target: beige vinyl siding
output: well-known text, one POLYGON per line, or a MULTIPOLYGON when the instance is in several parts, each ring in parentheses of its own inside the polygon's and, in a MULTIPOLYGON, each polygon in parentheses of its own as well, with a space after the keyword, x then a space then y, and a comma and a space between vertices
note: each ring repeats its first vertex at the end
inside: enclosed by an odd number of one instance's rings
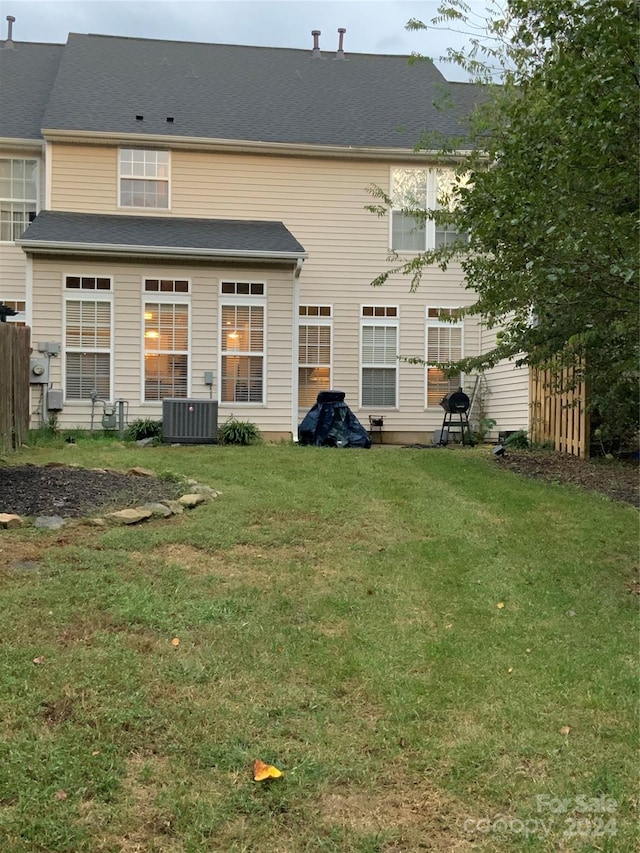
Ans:
MULTIPOLYGON (((291 430, 292 319, 293 272, 291 268, 243 269, 232 270, 202 264, 182 265, 171 264, 165 265, 98 260, 43 259, 35 258, 34 263, 34 348, 38 341, 62 341, 64 275, 111 276, 114 308, 114 353, 112 383, 113 399, 123 399, 129 402, 129 421, 142 417, 161 418, 162 402, 143 402, 143 301, 150 301, 151 294, 143 294, 142 278, 188 278, 191 284, 191 321, 190 398, 209 399, 209 387, 204 384, 204 371, 214 370, 214 397, 218 379, 218 298, 220 280, 265 280, 268 292, 266 394, 269 405, 219 404, 221 422, 231 414, 256 422, 264 432, 287 433, 291 430)), ((66 402, 57 420, 62 428, 89 428, 91 404, 83 402, 66 402)), ((63 388, 64 354, 51 362, 51 381, 54 388, 63 388)))
MULTIPOLYGON (((490 435, 495 437, 499 431, 525 429, 529 429, 529 369, 525 367, 516 367, 512 361, 503 360, 484 374, 485 382, 484 409, 487 417, 495 420, 496 424, 490 435)), ((482 328, 482 350, 487 351, 495 345, 497 330, 482 328)))
MULTIPOLYGON (((359 410, 360 388, 359 312, 362 304, 399 305, 399 356, 425 356, 425 306, 459 306, 473 301, 473 295, 461 288, 462 276, 452 265, 446 273, 434 267, 426 271, 418 293, 409 293, 409 279, 395 274, 382 288, 374 289, 369 283, 383 270, 388 269, 389 217, 377 217, 364 209, 373 200, 366 188, 374 183, 389 191, 390 164, 385 162, 239 154, 173 150, 171 158, 171 209, 166 212, 144 211, 151 215, 266 220, 281 221, 308 251, 300 279, 300 303, 333 304, 333 387, 345 390, 347 402, 365 424, 375 411, 359 410)), ((76 211, 127 214, 117 208, 117 147, 55 144, 53 155, 53 209, 76 211)), ((270 283, 267 312, 269 369, 276 373, 268 378, 267 411, 260 418, 270 420, 272 406, 278 413, 291 389, 291 345, 279 336, 273 337, 275 328, 291 329, 292 307, 270 283)), ((399 363, 399 408, 385 413, 385 431, 430 431, 441 426, 442 412, 425 408, 425 384, 424 367, 399 363)), ((201 370, 214 369, 217 388, 217 350, 212 363, 203 350, 203 336, 195 327, 204 328, 211 313, 212 294, 201 297, 210 314, 200 312, 192 301, 193 391, 201 389, 201 370)), ((479 351, 478 323, 471 319, 465 321, 464 350, 468 355, 479 351)), ((239 278, 239 273, 229 272, 227 278, 239 278)), ((291 288, 290 272, 284 289, 291 288)), ((415 165, 406 161, 394 165, 415 165)))
POLYGON ((26 257, 20 248, 9 243, 0 244, 0 301, 9 300, 26 300, 26 272, 27 266, 26 257))

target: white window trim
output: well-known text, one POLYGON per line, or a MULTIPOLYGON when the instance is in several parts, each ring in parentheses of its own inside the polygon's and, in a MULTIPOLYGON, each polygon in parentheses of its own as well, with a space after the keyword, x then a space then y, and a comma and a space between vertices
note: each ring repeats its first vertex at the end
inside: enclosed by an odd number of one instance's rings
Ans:
MULTIPOLYGON (((111 329, 109 355, 109 402, 113 400, 114 378, 114 346, 115 342, 113 276, 95 273, 79 272, 64 272, 62 276, 63 300, 62 337, 62 365, 63 395, 65 406, 85 406, 91 402, 87 399, 67 399, 67 378, 66 369, 67 351, 75 353, 85 351, 81 348, 68 348, 66 344, 67 318, 67 305, 68 301, 109 302, 110 306, 110 325, 111 329), (78 289, 67 290, 65 284, 67 277, 75 277, 108 278, 110 282, 110 290, 95 290, 91 291, 78 289)), ((106 348, 98 352, 107 353, 106 348)))
POLYGON ((396 317, 380 317, 362 316, 364 307, 369 307, 372 303, 368 302, 360 305, 359 352, 358 356, 359 360, 359 409, 370 411, 380 409, 386 411, 399 411, 399 364, 398 360, 400 339, 400 309, 398 305, 388 304, 381 306, 372 305, 373 307, 396 308, 396 317), (363 330, 365 326, 390 326, 396 328, 396 339, 395 388, 395 406, 372 406, 363 404, 362 372, 365 367, 377 368, 384 367, 390 367, 390 365, 368 364, 363 363, 363 330))
POLYGON ((218 309, 218 361, 217 365, 218 379, 218 395, 219 407, 264 408, 268 405, 267 371, 268 347, 267 281, 260 279, 233 279, 229 276, 218 280, 218 292, 219 296, 218 309), (222 349, 223 330, 222 323, 223 306, 263 306, 263 320, 262 383, 263 394, 261 402, 222 401, 222 362, 223 356, 234 354, 230 351, 222 349), (257 284, 263 284, 263 294, 259 295, 243 294, 242 295, 222 293, 222 282, 257 284))
POLYGON ((155 212, 170 212, 172 208, 172 152, 167 149, 146 147, 124 146, 117 147, 117 208, 124 210, 145 211, 151 214, 155 212), (131 205, 122 206, 121 199, 121 186, 123 178, 138 180, 155 180, 160 181, 166 180, 163 178, 146 178, 127 175, 122 175, 121 162, 121 150, 146 150, 167 153, 168 157, 167 196, 167 207, 148 207, 144 206, 140 207, 131 205))
POLYGON ((145 378, 146 374, 145 361, 145 320, 144 315, 147 302, 151 302, 159 304, 188 304, 188 339, 187 362, 187 398, 191 397, 192 381, 192 307, 191 303, 192 279, 185 277, 146 274, 141 279, 141 318, 140 327, 141 349, 140 384, 140 405, 147 407, 156 407, 162 404, 162 400, 145 400, 145 378), (157 291, 145 291, 145 280, 150 279, 169 279, 175 281, 177 277, 188 282, 188 293, 163 292, 157 291))
MULTIPOLYGON (((465 325, 462 319, 450 322, 427 316, 429 311, 435 308, 439 310, 459 310, 461 305, 445 305, 439 304, 425 306, 424 358, 425 362, 424 377, 424 407, 425 411, 433 411, 434 407, 428 405, 428 371, 429 367, 426 363, 428 358, 428 328, 461 328, 461 358, 464 358, 465 352, 465 325)), ((464 385, 465 374, 460 372, 460 383, 464 385)))
MULTIPOLYGON (((39 154, 19 156, 7 155, 0 156, 0 160, 12 160, 35 161, 36 167, 35 179, 36 187, 35 212, 37 216, 41 208, 41 187, 40 185, 42 173, 41 168, 41 159, 39 154)), ((0 246, 15 245, 15 240, 0 240, 0 246)), ((18 203, 25 203, 32 200, 23 200, 18 203)), ((11 202, 16 201, 13 199, 2 199, 11 202)), ((28 221, 25 226, 28 227, 30 223, 28 221)))
MULTIPOLYGON (((329 361, 330 381, 330 388, 333 381, 334 373, 334 329, 333 324, 334 308, 333 304, 312 302, 302 302, 298 307, 328 307, 330 310, 330 316, 301 316, 298 312, 298 336, 296 354, 296 373, 299 377, 299 371, 301 366, 299 358, 299 331, 301 326, 316 325, 325 325, 330 327, 330 357, 329 361)), ((296 407, 300 410, 305 410, 307 407, 299 407, 299 386, 296 391, 297 396, 296 401, 296 407)))

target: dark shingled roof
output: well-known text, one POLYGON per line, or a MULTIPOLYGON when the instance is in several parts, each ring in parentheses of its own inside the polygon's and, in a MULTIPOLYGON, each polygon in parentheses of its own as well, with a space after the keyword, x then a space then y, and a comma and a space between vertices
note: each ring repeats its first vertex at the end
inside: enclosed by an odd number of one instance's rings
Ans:
POLYGON ((207 219, 71 213, 43 210, 28 227, 18 242, 28 251, 32 248, 42 250, 66 246, 94 248, 104 251, 117 247, 120 252, 140 253, 144 251, 196 255, 252 257, 292 260, 306 255, 305 250, 281 222, 207 219))
POLYGON ((407 56, 347 54, 345 60, 335 59, 333 53, 324 52, 322 58, 312 58, 309 50, 206 44, 95 35, 70 34, 43 120, 46 129, 158 135, 282 143, 375 148, 413 148, 423 130, 458 136, 461 132, 460 118, 469 114, 478 93, 476 86, 448 83, 430 61, 419 61, 410 66, 407 56), (443 100, 450 102, 451 108, 438 109, 443 100))
POLYGON ((13 47, 6 47, 6 43, 0 43, 0 137, 19 139, 41 139, 42 119, 65 45, 15 42, 13 47))

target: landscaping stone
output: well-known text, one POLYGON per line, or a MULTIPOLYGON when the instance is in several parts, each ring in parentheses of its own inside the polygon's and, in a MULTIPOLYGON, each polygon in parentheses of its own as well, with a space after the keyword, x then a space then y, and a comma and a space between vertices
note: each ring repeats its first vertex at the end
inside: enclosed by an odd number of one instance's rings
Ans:
POLYGON ((106 514, 105 518, 116 523, 128 525, 135 524, 145 520, 152 516, 152 512, 148 509, 141 507, 134 507, 106 514))
POLYGON ((179 504, 186 508, 194 508, 200 504, 205 502, 205 497, 201 494, 197 494, 194 493, 190 494, 186 494, 182 496, 178 499, 179 504))
POLYGON ((7 513, 0 513, 0 527, 7 529, 16 528, 22 526, 24 522, 23 518, 19 515, 7 513))
POLYGON ((169 509, 170 509, 173 514, 178 515, 184 513, 184 508, 178 501, 170 500, 166 500, 161 502, 169 509))
POLYGON ((170 508, 165 504, 161 503, 147 503, 143 505, 143 508, 150 510, 153 516, 164 517, 168 517, 174 514, 170 508))
POLYGON ((34 523, 34 527, 44 529, 57 530, 66 524, 65 519, 59 516, 42 516, 35 519, 34 523))

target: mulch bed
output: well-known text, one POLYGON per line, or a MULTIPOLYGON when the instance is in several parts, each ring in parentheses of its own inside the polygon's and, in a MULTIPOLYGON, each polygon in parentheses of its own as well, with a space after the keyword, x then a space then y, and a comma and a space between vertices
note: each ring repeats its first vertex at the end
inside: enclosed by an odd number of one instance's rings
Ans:
POLYGON ((94 471, 82 468, 24 465, 0 467, 0 512, 17 514, 24 517, 41 516, 58 516, 64 518, 81 518, 144 503, 177 498, 182 492, 177 483, 152 477, 144 477, 123 473, 94 471))
POLYGON ((600 459, 582 459, 559 453, 538 451, 525 451, 507 450, 505 456, 496 458, 496 464, 525 476, 550 482, 573 485, 583 489, 600 493, 613 500, 631 504, 636 507, 640 506, 640 479, 638 462, 600 459))

